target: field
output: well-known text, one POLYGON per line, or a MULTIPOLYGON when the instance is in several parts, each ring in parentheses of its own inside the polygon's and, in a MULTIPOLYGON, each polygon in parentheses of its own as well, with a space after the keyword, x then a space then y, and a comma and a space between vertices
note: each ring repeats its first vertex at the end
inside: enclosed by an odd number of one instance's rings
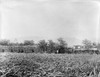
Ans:
POLYGON ((100 55, 92 54, 94 55, 86 54, 49 54, 43 53, 45 54, 36 53, 38 54, 32 53, 8 53, 4 52, 6 53, 0 53, 0 77, 100 77, 99 75, 100 69, 100 55))

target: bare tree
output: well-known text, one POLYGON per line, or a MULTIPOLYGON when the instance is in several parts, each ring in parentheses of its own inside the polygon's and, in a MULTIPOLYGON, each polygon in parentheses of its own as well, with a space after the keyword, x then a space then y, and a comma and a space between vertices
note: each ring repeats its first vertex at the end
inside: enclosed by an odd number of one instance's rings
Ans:
POLYGON ((83 44, 86 50, 88 50, 93 47, 93 43, 89 40, 86 39, 82 41, 83 44))

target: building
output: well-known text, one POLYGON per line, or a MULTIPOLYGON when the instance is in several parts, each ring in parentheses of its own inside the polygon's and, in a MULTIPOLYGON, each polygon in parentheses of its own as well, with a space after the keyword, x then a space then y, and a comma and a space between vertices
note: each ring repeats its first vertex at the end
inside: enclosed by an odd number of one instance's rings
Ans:
POLYGON ((85 50, 84 46, 80 45, 74 45, 73 48, 75 50, 85 50))

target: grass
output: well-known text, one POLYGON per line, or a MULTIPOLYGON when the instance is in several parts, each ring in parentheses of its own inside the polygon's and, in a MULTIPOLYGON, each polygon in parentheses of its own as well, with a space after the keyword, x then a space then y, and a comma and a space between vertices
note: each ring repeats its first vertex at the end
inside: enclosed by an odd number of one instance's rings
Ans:
POLYGON ((49 54, 43 53, 45 54, 36 53, 38 54, 32 53, 0 53, 0 62, 1 76, 4 77, 11 77, 11 74, 14 77, 14 76, 19 77, 48 77, 52 76, 52 77, 56 76, 63 77, 83 77, 92 76, 99 75, 100 69, 100 55, 92 54, 94 55, 86 54, 49 54))

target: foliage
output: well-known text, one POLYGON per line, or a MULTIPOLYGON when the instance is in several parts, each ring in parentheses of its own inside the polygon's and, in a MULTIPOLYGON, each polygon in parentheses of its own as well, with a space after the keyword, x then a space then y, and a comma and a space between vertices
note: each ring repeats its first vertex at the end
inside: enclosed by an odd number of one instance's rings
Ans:
POLYGON ((10 42, 9 40, 0 40, 0 45, 8 46, 10 42))
POLYGON ((25 40, 24 43, 24 45, 34 45, 34 41, 32 40, 25 40))
POLYGON ((10 53, 8 54, 10 55, 6 56, 8 60, 7 61, 5 60, 4 62, 0 62, 0 69, 1 77, 48 77, 52 76, 55 77, 53 76, 66 77, 88 77, 92 76, 96 77, 96 75, 99 75, 100 69, 100 62, 99 60, 100 56, 94 57, 97 55, 92 56, 94 55, 73 55, 75 54, 71 55, 67 55, 61 54, 63 55, 59 54, 61 55, 57 54, 59 55, 51 54, 26 54, 20 53, 22 54, 14 53, 10 53), (95 61, 94 59, 95 58, 95 61))
POLYGON ((58 39, 58 46, 57 46, 59 53, 65 53, 66 51, 67 45, 66 41, 62 38, 58 38, 57 41, 58 39))
POLYGON ((98 43, 97 46, 98 50, 100 50, 100 43, 98 43))
POLYGON ((38 47, 39 51, 44 52, 48 51, 47 50, 47 42, 44 40, 40 40, 38 44, 38 47))
POLYGON ((54 53, 56 50, 55 44, 57 44, 51 40, 48 40, 48 44, 47 51, 49 53, 54 53))
POLYGON ((81 47, 77 47, 77 49, 76 49, 73 47, 68 47, 68 45, 64 39, 63 38, 59 38, 58 37, 57 42, 55 42, 52 40, 48 40, 48 42, 44 41, 46 40, 41 40, 37 43, 33 43, 35 42, 32 40, 26 40, 23 42, 18 43, 20 42, 13 43, 15 42, 11 42, 8 40, 1 40, 0 43, 0 52, 6 52, 4 51, 10 52, 25 53, 29 53, 33 52, 38 53, 66 53, 70 54, 75 53, 81 54, 79 53, 84 53, 95 54, 93 53, 99 54, 100 52, 100 46, 98 42, 98 44, 94 42, 90 42, 92 41, 85 39, 84 41, 83 39, 83 43, 82 41, 83 45, 76 45, 81 47), (78 49, 79 48, 81 49, 78 49))
POLYGON ((63 47, 67 47, 67 45, 66 41, 62 38, 58 38, 57 40, 58 40, 59 45, 63 47))

